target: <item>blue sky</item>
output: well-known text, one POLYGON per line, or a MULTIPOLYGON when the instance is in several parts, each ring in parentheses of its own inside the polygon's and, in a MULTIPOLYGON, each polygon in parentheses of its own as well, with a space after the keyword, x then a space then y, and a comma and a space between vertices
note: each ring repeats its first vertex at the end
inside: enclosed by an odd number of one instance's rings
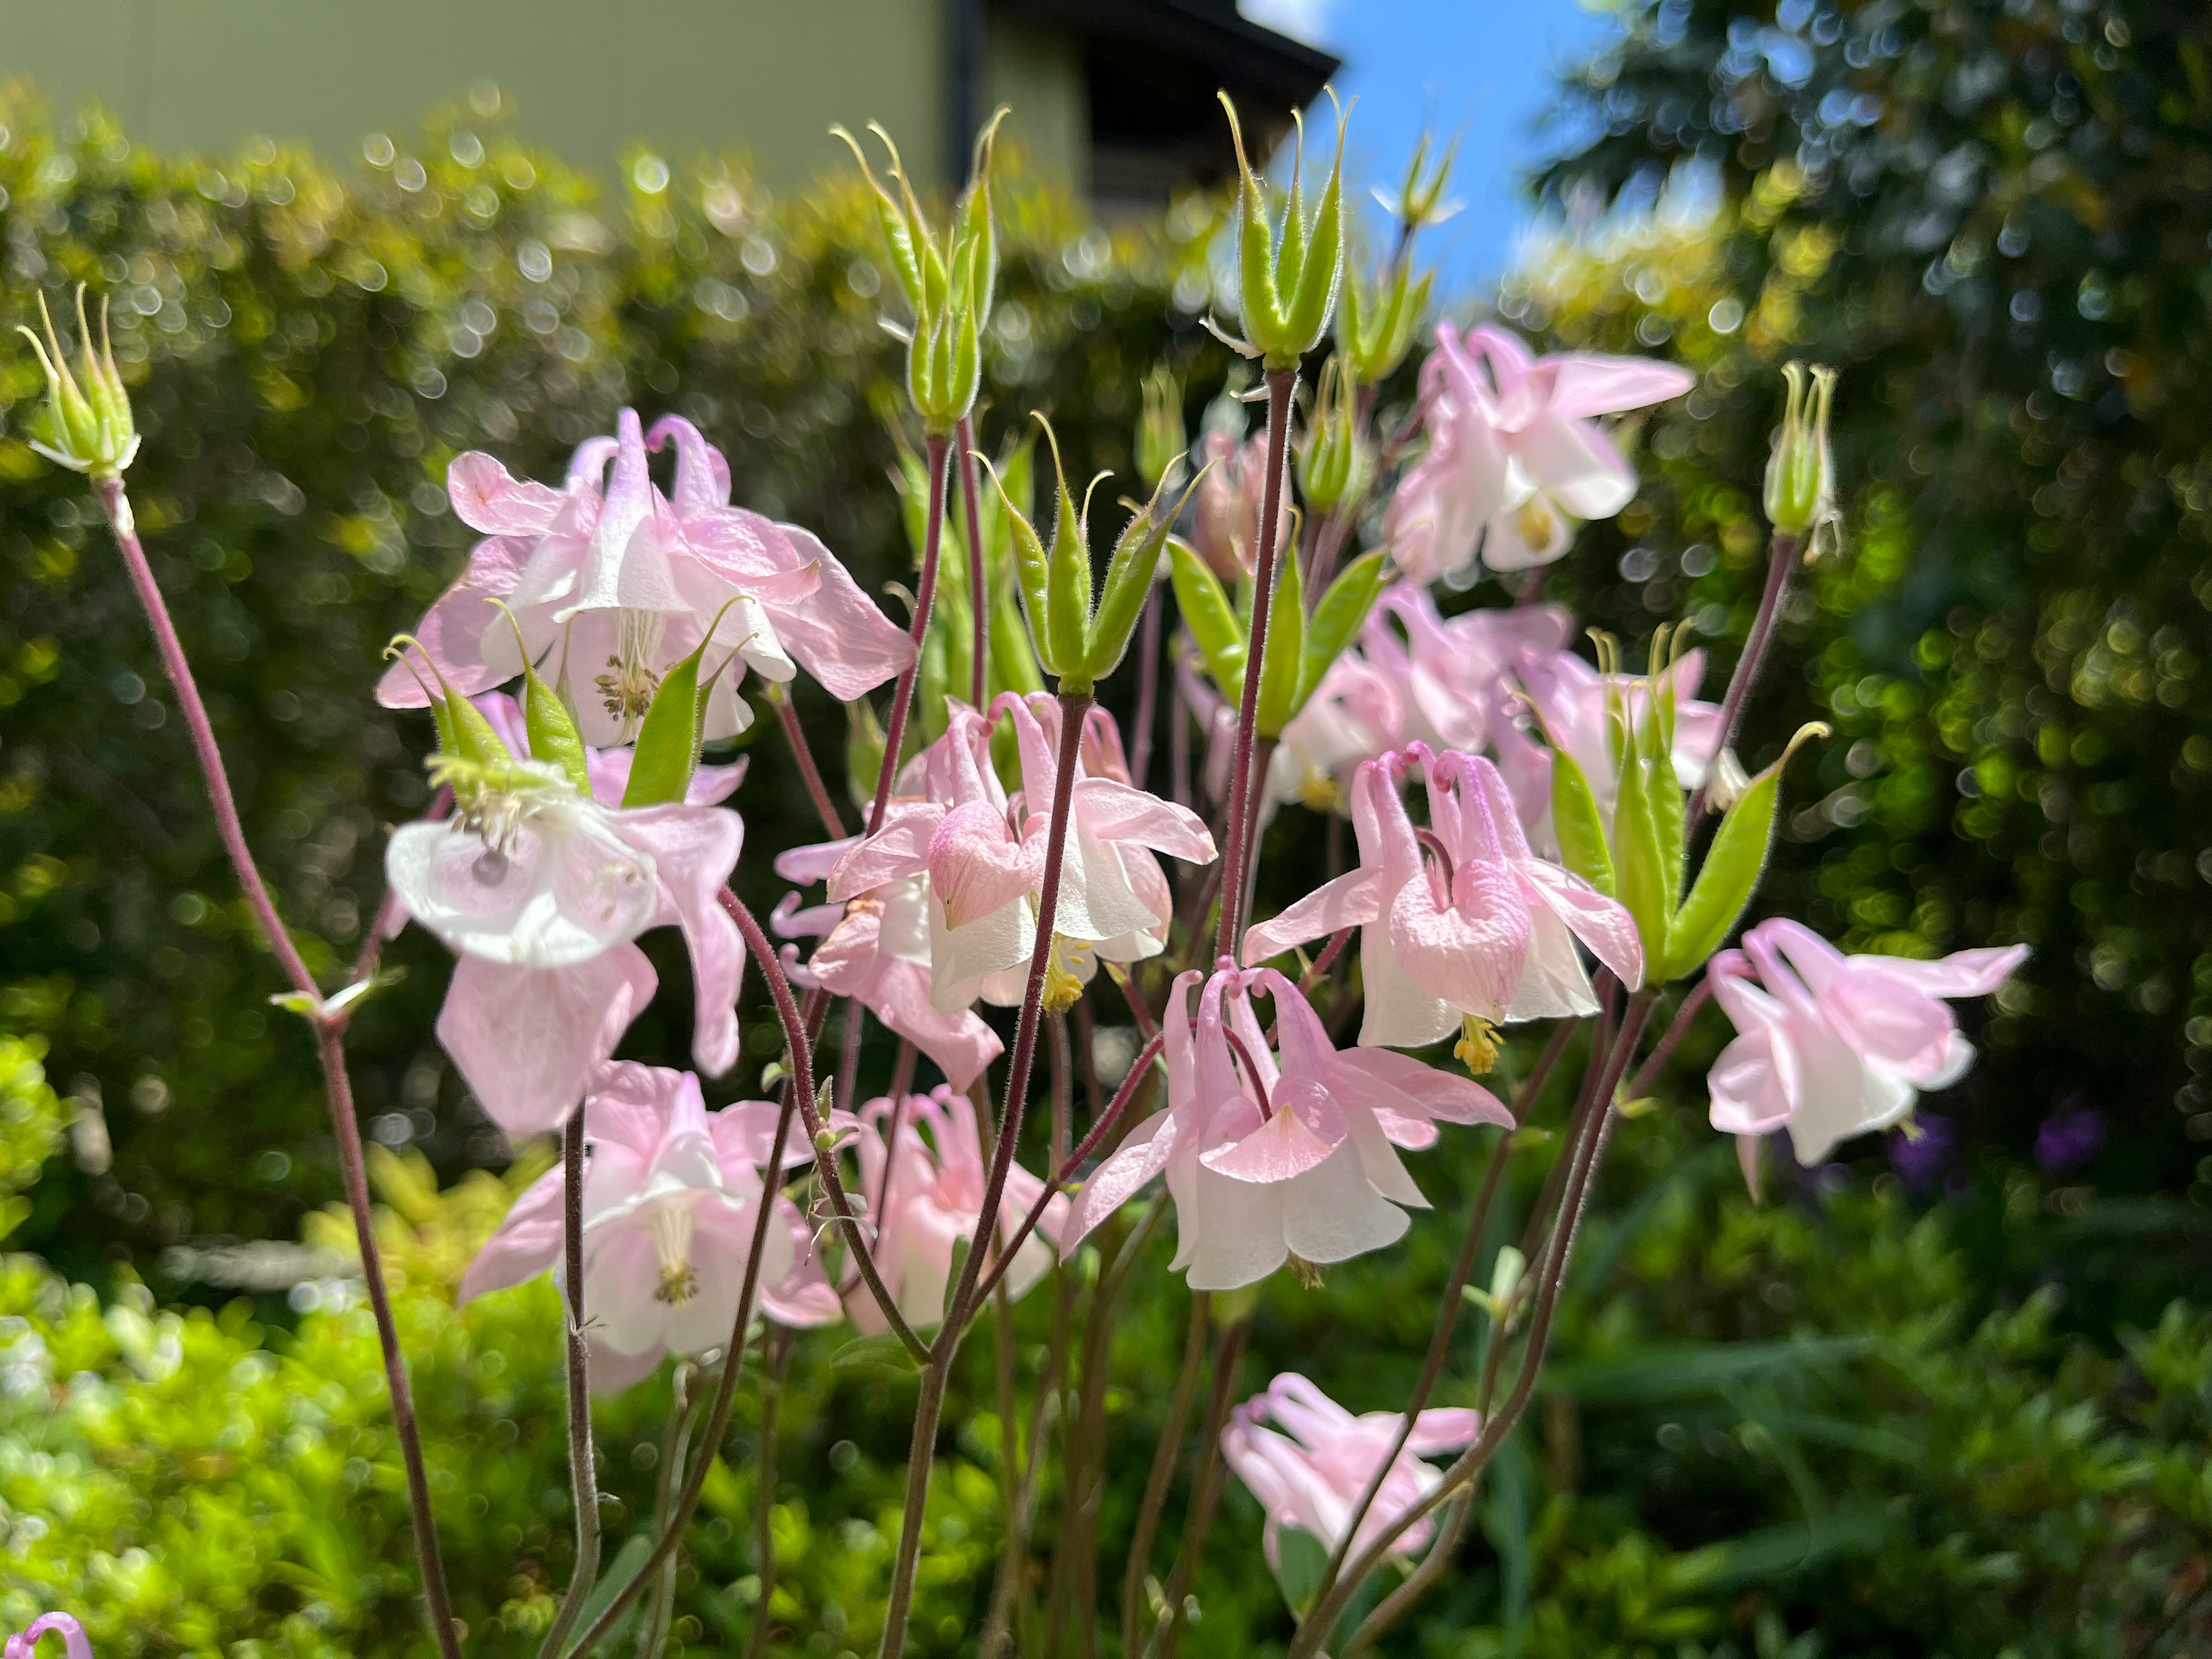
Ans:
POLYGON ((1348 160, 1362 183, 1395 181, 1424 125, 1462 142, 1450 195, 1465 204, 1460 215, 1425 236, 1425 258, 1441 267, 1441 287, 1462 292, 1500 274, 1528 216, 1516 183, 1540 152, 1539 126, 1551 103, 1553 69, 1589 54, 1614 26, 1579 0, 1242 0, 1245 14, 1333 51, 1347 62, 1336 86, 1341 96, 1357 96, 1348 160))

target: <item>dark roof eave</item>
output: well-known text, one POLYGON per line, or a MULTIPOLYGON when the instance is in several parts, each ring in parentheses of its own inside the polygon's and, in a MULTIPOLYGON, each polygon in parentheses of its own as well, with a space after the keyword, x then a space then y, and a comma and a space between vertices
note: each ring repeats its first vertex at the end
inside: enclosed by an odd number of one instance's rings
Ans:
POLYGON ((1301 108, 1312 101, 1340 66, 1341 59, 1241 16, 1231 4, 1206 4, 1203 0, 1007 0, 1006 9, 1035 21, 1099 37, 1115 37, 1179 52, 1211 69, 1230 93, 1301 108))

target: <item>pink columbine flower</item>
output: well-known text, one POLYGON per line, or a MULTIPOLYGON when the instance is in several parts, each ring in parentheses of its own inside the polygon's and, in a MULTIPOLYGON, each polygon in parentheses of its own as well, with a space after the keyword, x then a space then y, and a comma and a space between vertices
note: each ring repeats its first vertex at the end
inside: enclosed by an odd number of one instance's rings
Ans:
POLYGON ((1962 951, 1932 962, 1870 954, 1847 956, 1798 922, 1774 918, 1747 931, 1738 951, 1723 952, 1711 965, 1714 995, 1741 1034, 1722 1052, 1709 1077, 1711 1121, 1717 1130, 1756 1137, 1787 1127, 1800 1164, 1820 1163, 1841 1139, 1895 1124, 1911 1112, 1922 1091, 1947 1087, 1965 1074, 1975 1055, 1944 1000, 1989 994, 2030 954, 2026 945, 1962 951))
POLYGON ((735 1006, 743 962, 742 937, 717 898, 738 860, 744 826, 734 811, 678 803, 629 811, 611 810, 579 794, 553 767, 515 759, 472 786, 472 799, 459 817, 401 826, 386 848, 386 879, 401 904, 459 957, 436 1028, 441 1040, 489 1116, 514 1137, 554 1128, 565 1119, 658 985, 653 968, 632 940, 654 926, 678 925, 687 944, 695 976, 695 1059, 712 1076, 728 1070, 739 1054, 735 1006))
POLYGON ((1170 1103, 1134 1130, 1078 1193, 1062 1248, 1070 1248, 1154 1177, 1164 1173, 1176 1210, 1179 1246, 1173 1264, 1194 1290, 1230 1290, 1261 1279, 1293 1257, 1314 1265, 1341 1261, 1393 1243, 1410 1224, 1404 1206, 1427 1207, 1395 1150, 1433 1146, 1438 1122, 1511 1124, 1510 1113, 1480 1085, 1382 1049, 1338 1050, 1296 985, 1270 968, 1239 973, 1225 961, 1205 982, 1194 1022, 1188 997, 1203 976, 1189 971, 1176 979, 1163 1021, 1170 1103), (1272 1047, 1252 1007, 1255 994, 1270 997, 1276 1018, 1272 1047))
MULTIPOLYGON (((1551 746, 1555 744, 1574 759, 1589 784, 1601 816, 1609 823, 1618 787, 1617 765, 1607 733, 1608 704, 1619 698, 1633 725, 1641 723, 1651 690, 1645 676, 1602 672, 1572 651, 1523 653, 1512 670, 1520 691, 1527 698, 1530 731, 1524 732, 1512 718, 1500 719, 1492 727, 1492 741, 1524 824, 1548 844, 1550 838, 1551 746)), ((1702 649, 1686 651, 1665 672, 1675 705, 1675 732, 1672 758, 1676 781, 1683 789, 1694 789, 1706 779, 1720 736, 1720 706, 1696 699, 1705 661, 1702 649)))
MULTIPOLYGON (((942 1085, 930 1094, 907 1096, 891 1143, 884 1139, 894 1103, 881 1097, 862 1108, 857 1142, 861 1192, 876 1218, 872 1251, 878 1270, 902 1316, 917 1329, 939 1323, 951 1278, 956 1243, 973 1241, 987 1188, 988 1165, 973 1101, 942 1085)), ((1036 1230, 1017 1249, 1004 1279, 1010 1295, 1019 1297, 1047 1271, 1062 1234, 1070 1206, 1065 1196, 1056 1194, 1047 1202, 1036 1230)), ((1010 1165, 996 1223, 1002 1242, 1010 1242, 1043 1188, 1042 1180, 1016 1164, 1010 1165)), ((871 1292, 857 1283, 848 1290, 848 1308, 855 1327, 872 1335, 889 1328, 871 1292)))
MULTIPOLYGON (((613 1393, 649 1375, 665 1352, 696 1355, 726 1346, 730 1340, 763 1189, 761 1170, 777 1108, 752 1102, 708 1114, 696 1075, 626 1062, 606 1066, 585 1107, 588 1157, 584 1180, 584 1304, 594 1392, 613 1393)), ((548 1270, 562 1274, 564 1176, 556 1166, 528 1188, 465 1273, 460 1300, 514 1285, 548 1270)), ((765 1236, 759 1280, 804 1310, 811 1298, 790 1225, 770 1224, 765 1236)), ((794 1157, 811 1157, 802 1139, 794 1157)))
POLYGON ((1352 926, 1361 927, 1361 963, 1366 990, 1362 1044, 1414 1048, 1443 1039, 1467 1017, 1490 1024, 1590 1013, 1596 1006, 1577 940, 1632 988, 1642 983, 1641 944, 1626 909, 1571 873, 1532 853, 1502 776, 1489 761, 1455 751, 1433 757, 1418 744, 1407 754, 1424 763, 1432 829, 1417 832, 1398 793, 1399 756, 1363 764, 1355 780, 1352 807, 1361 865, 1247 933, 1243 951, 1250 963, 1352 926))
MULTIPOLYGON (((978 997, 1006 1006, 1020 1002, 1031 957, 1055 783, 1058 708, 1051 700, 1006 694, 992 705, 1013 720, 1021 760, 1024 790, 1010 799, 992 768, 989 722, 955 702, 946 732, 908 768, 878 833, 855 844, 830 876, 830 898, 839 902, 925 873, 929 877, 929 936, 933 1005, 948 1013, 966 1007, 978 997)), ((1099 961, 1131 962, 1158 954, 1173 900, 1155 852, 1203 864, 1217 855, 1211 836, 1197 816, 1115 777, 1086 769, 1075 781, 1054 922, 1056 963, 1074 981, 1087 981, 1099 961)))
MULTIPOLYGON (((1271 1566, 1280 1571, 1279 1535, 1285 1526, 1304 1530, 1332 1553, 1342 1540, 1354 1509, 1405 1425, 1403 1414, 1379 1411, 1354 1417, 1298 1373, 1285 1373, 1233 1410, 1222 1442, 1226 1460, 1266 1512, 1263 1547, 1271 1566)), ((1464 1449, 1480 1432, 1480 1415, 1466 1408, 1423 1410, 1353 1537, 1354 1548, 1364 1547, 1430 1492, 1443 1477, 1424 1457, 1464 1449)), ((1435 1523, 1425 1516, 1393 1540, 1389 1554, 1416 1554, 1426 1547, 1435 1523)))
POLYGON ((1566 518, 1603 518, 1617 514, 1636 493, 1635 471, 1591 416, 1641 409, 1686 392, 1694 380, 1680 368, 1643 359, 1571 352, 1537 358, 1511 333, 1486 325, 1462 337, 1450 324, 1438 324, 1436 346, 1419 375, 1422 415, 1431 448, 1402 480, 1389 508, 1386 530, 1398 562, 1417 581, 1434 580, 1480 555, 1491 570, 1503 572, 1548 562, 1563 554, 1571 538, 1566 518))
MULTIPOLYGON (((1193 527, 1193 545, 1222 580, 1231 586, 1251 574, 1257 557, 1257 538, 1264 507, 1267 447, 1264 434, 1241 442, 1228 432, 1209 433, 1200 444, 1199 465, 1212 464, 1198 483, 1193 527)), ((1291 523, 1287 491, 1279 507, 1277 548, 1287 544, 1291 523)))
MULTIPOLYGON (((848 702, 899 672, 913 660, 912 641, 863 595, 842 566, 811 532, 731 506, 727 465, 686 420, 666 416, 647 436, 635 411, 621 411, 617 436, 580 446, 562 490, 514 479, 491 457, 471 452, 454 459, 448 486, 457 515, 483 535, 462 576, 434 606, 416 631, 431 661, 452 688, 472 696, 522 672, 515 628, 532 659, 563 678, 587 742, 610 746, 632 738, 662 675, 708 637, 771 680, 790 679, 796 659, 835 696, 848 702), (663 495, 649 479, 647 453, 672 441, 679 453, 672 495, 663 495), (513 626, 493 599, 512 611, 513 626)), ((717 678, 709 701, 705 735, 724 737, 744 728, 750 716, 731 678, 717 678)), ((423 707, 425 690, 398 664, 378 688, 387 707, 423 707)))
MULTIPOLYGON (((932 1001, 930 880, 926 873, 891 881, 853 896, 845 902, 801 908, 796 894, 787 894, 770 917, 771 927, 784 939, 825 935, 805 966, 795 962, 795 946, 784 946, 787 971, 796 984, 860 1000, 889 1030, 910 1041, 938 1066, 956 1090, 964 1091, 1004 1049, 999 1036, 969 1006, 944 1012, 932 1001)), ((783 878, 805 884, 826 879, 855 842, 849 839, 800 848, 779 855, 774 866, 783 878)))
POLYGON ((94 1651, 82 1624, 73 1615, 54 1611, 40 1616, 22 1631, 8 1638, 4 1650, 4 1659, 33 1659, 40 1638, 46 1634, 57 1634, 64 1639, 65 1659, 94 1659, 94 1651))

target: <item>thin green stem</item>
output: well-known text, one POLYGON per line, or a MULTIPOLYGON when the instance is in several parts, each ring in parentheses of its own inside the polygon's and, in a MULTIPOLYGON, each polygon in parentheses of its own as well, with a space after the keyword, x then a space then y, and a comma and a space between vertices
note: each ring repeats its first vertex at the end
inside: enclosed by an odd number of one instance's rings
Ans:
POLYGON ((555 1659, 597 1580, 601 1542, 588 1374, 588 1345, 584 1332, 583 1189, 586 1168, 584 1109, 579 1107, 563 1127, 563 1289, 567 1305, 565 1326, 568 1455, 576 1537, 576 1556, 568 1587, 539 1648, 539 1659, 555 1659))

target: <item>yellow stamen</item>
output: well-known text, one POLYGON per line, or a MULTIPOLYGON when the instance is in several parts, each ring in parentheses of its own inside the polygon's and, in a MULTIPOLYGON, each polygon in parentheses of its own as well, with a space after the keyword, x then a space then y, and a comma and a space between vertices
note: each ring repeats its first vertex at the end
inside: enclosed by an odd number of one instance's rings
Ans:
POLYGON ((693 1214, 689 1206, 663 1204, 655 1207, 651 1223, 660 1261, 660 1279, 653 1293, 654 1299, 677 1307, 687 1304, 696 1291, 696 1274, 688 1257, 693 1229, 693 1214))
POLYGON ((1089 965, 1094 947, 1091 942, 1054 933, 1042 994, 1042 1006, 1046 1012, 1062 1013, 1082 996, 1085 981, 1080 971, 1089 965))
POLYGON ((1465 1015, 1462 1019, 1462 1033, 1455 1048, 1455 1055, 1465 1064, 1471 1076, 1481 1076, 1492 1072, 1503 1048, 1497 1027, 1492 1022, 1477 1016, 1465 1015))

